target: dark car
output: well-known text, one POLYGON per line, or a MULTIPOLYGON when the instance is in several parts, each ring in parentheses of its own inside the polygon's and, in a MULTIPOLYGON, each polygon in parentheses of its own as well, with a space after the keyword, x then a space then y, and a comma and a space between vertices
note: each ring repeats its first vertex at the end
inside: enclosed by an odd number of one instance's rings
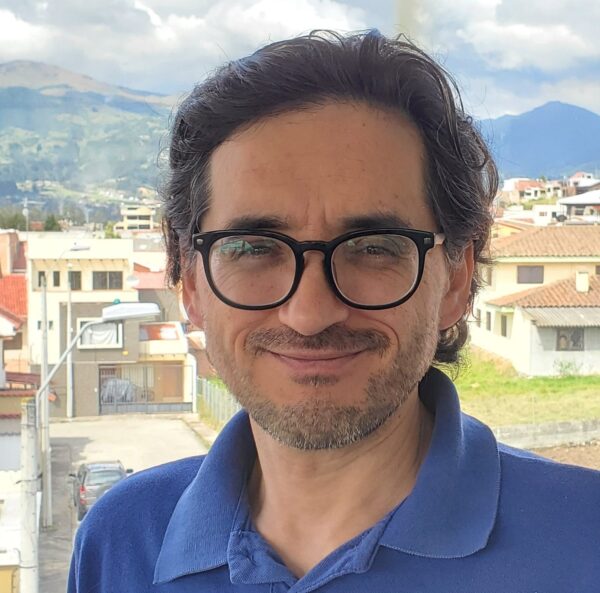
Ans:
POLYGON ((77 510, 77 516, 79 520, 82 520, 89 508, 107 491, 115 484, 123 479, 134 470, 130 469, 125 469, 120 461, 108 461, 104 462, 85 463, 80 466, 76 474, 69 474, 73 481, 73 503, 77 510))

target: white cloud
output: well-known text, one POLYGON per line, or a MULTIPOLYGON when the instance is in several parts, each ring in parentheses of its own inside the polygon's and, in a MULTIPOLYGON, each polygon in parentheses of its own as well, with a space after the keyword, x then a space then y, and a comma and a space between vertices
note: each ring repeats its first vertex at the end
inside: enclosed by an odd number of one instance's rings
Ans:
POLYGON ((457 36, 464 41, 471 44, 493 69, 516 69, 532 67, 548 72, 564 70, 576 65, 581 59, 600 56, 600 46, 576 34, 564 24, 559 24, 542 26, 519 23, 507 24, 487 20, 482 22, 470 23, 464 28, 457 31, 457 36))
POLYGON ((36 53, 42 53, 43 49, 48 46, 52 39, 52 35, 50 31, 41 26, 31 24, 26 21, 19 18, 11 11, 4 9, 0 9, 0 50, 4 59, 17 59, 21 57, 25 54, 36 53))

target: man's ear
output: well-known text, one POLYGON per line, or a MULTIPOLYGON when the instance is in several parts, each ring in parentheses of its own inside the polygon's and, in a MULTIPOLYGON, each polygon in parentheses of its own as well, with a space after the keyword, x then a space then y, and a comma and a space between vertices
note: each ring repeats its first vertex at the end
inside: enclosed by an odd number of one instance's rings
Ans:
POLYGON ((461 261, 455 264, 451 264, 450 276, 448 288, 442 300, 439 319, 439 332, 449 328, 459 321, 466 311, 469 304, 471 285, 474 269, 474 261, 473 244, 471 242, 465 249, 461 261))
POLYGON ((196 281, 197 272, 193 266, 186 266, 182 265, 182 302, 188 318, 198 329, 204 329, 204 316, 199 291, 197 290, 196 281))

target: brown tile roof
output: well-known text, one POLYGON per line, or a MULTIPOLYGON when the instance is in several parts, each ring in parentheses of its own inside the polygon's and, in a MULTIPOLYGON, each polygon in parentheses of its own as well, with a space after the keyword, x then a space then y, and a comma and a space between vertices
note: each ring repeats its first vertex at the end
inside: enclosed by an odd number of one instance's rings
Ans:
POLYGON ((516 182, 515 187, 516 191, 524 191, 531 188, 543 188, 545 187, 543 183, 539 181, 535 180, 522 180, 516 182))
POLYGON ((0 277, 0 307, 5 309, 21 318, 27 318, 27 295, 26 276, 18 274, 13 274, 0 277))
POLYGON ((545 285, 529 289, 487 301, 488 304, 496 306, 515 306, 532 308, 537 307, 600 307, 600 276, 589 276, 589 289, 587 293, 578 292, 575 287, 575 277, 570 278, 545 285))
POLYGON ((600 257, 600 226, 594 225, 579 225, 575 226, 559 226, 537 227, 514 234, 510 236, 492 240, 491 249, 492 256, 496 258, 507 257, 566 257, 570 256, 589 257, 600 257))
POLYGON ((533 222, 524 222, 520 219, 516 220, 512 219, 497 218, 494 222, 494 226, 501 226, 518 229, 519 230, 528 230, 532 228, 533 222))

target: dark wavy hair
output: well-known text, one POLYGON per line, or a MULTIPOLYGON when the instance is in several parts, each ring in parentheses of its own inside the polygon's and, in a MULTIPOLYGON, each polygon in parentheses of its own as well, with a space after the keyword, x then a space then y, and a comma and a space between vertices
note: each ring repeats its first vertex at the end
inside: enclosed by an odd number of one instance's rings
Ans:
MULTIPOLYGON (((208 210, 210 197, 209 164, 214 150, 237 131, 270 116, 331 102, 361 102, 374 107, 398 112, 409 119, 420 132, 426 153, 426 195, 439 226, 446 237, 446 254, 451 263, 459 262, 467 245, 473 244, 476 265, 488 263, 485 250, 492 221, 492 203, 498 187, 497 169, 485 144, 471 117, 465 114, 456 83, 444 69, 415 45, 403 38, 389 38, 374 30, 344 36, 331 31, 315 31, 307 35, 267 45, 249 56, 226 64, 192 90, 180 106, 173 121, 169 153, 169 169, 161 191, 164 204, 163 226, 168 256, 168 275, 171 285, 179 285, 183 266, 191 264, 195 257, 190 236, 199 229, 202 215, 208 210)), ((454 326, 440 332, 435 359, 439 363, 455 363, 468 336, 467 319, 481 281, 476 266, 468 310, 454 326)))

